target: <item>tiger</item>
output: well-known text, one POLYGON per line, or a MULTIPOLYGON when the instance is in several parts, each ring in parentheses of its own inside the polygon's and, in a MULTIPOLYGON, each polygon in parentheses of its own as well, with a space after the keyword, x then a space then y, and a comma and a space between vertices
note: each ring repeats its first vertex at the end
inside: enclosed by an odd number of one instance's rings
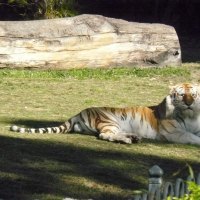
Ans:
POLYGON ((9 128, 12 131, 23 133, 76 133, 97 135, 96 136, 100 139, 108 141, 128 144, 137 143, 143 139, 163 140, 176 143, 191 144, 195 144, 200 145, 200 92, 199 85, 188 83, 182 83, 174 86, 170 89, 169 93, 158 105, 152 106, 140 106, 120 108, 112 107, 91 107, 83 110, 76 115, 70 118, 65 122, 58 126, 41 128, 25 128, 14 125, 9 128))

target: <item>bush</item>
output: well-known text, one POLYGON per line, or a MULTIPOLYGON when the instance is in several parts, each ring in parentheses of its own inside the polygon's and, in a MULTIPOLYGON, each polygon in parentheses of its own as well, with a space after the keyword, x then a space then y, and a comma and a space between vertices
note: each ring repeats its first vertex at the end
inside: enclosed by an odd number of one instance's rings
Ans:
POLYGON ((38 19, 51 18, 62 17, 73 16, 77 14, 75 10, 76 1, 74 0, 9 0, 5 0, 0 3, 0 19, 7 20, 19 20, 26 19, 24 20, 38 19))
POLYGON ((45 15, 47 19, 48 18, 63 17, 64 17, 77 15, 77 11, 76 13, 75 8, 76 3, 75 0, 49 0, 47 4, 47 7, 45 15))
MULTIPOLYGON (((185 194, 184 197, 179 198, 175 197, 171 198, 174 200, 200 200, 200 185, 198 185, 194 182, 188 182, 188 188, 190 192, 188 193, 190 194, 185 194)), ((168 196, 168 200, 171 200, 170 196, 169 198, 168 196)))

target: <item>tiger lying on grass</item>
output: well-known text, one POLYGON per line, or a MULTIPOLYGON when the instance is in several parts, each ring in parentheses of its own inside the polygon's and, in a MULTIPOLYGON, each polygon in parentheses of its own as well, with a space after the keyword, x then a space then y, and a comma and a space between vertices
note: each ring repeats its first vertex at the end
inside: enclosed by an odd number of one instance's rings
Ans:
POLYGON ((22 133, 26 132, 31 133, 71 133, 73 132, 91 134, 97 134, 100 139, 125 143, 130 144, 134 142, 138 142, 141 138, 146 138, 160 140, 166 139, 165 140, 178 143, 200 144, 200 93, 199 86, 193 84, 185 83, 174 86, 171 90, 169 95, 165 97, 161 103, 155 106, 147 107, 118 108, 102 107, 89 108, 82 111, 68 120, 63 124, 57 127, 39 128, 38 129, 32 128, 21 128, 17 126, 12 126, 10 130, 22 133))

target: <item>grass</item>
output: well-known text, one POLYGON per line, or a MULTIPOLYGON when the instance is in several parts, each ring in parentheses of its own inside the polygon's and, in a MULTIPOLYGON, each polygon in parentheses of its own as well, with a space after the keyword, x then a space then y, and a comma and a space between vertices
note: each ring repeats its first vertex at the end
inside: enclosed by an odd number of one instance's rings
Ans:
POLYGON ((81 80, 91 79, 91 78, 95 79, 108 80, 113 79, 115 80, 127 77, 141 77, 162 76, 168 76, 166 77, 175 76, 186 76, 190 74, 189 70, 185 68, 173 67, 166 67, 164 68, 124 68, 112 69, 114 68, 106 69, 72 69, 65 71, 67 70, 54 70, 56 71, 48 70, 44 71, 18 70, 13 70, 5 69, 0 71, 0 78, 6 78, 4 77, 13 78, 54 78, 58 79, 73 78, 81 80))
POLYGON ((147 188, 148 180, 148 168, 157 163, 165 172, 164 178, 168 180, 175 178, 173 174, 180 170, 179 176, 185 176, 188 171, 184 168, 186 163, 190 164, 195 172, 200 171, 200 163, 199 158, 200 150, 198 146, 164 143, 146 140, 139 144, 125 145, 98 140, 95 136, 76 134, 59 135, 22 134, 10 132, 8 127, 13 124, 38 127, 42 126, 59 124, 86 107, 95 106, 112 106, 119 107, 139 105, 153 105, 160 102, 168 92, 168 86, 181 82, 200 82, 198 75, 200 71, 200 65, 191 64, 178 68, 137 69, 133 68, 107 69, 93 69, 61 71, 12 70, 4 69, 0 71, 0 131, 0 199, 61 199, 68 197, 83 199, 127 199, 133 195, 133 191, 142 188, 147 188))

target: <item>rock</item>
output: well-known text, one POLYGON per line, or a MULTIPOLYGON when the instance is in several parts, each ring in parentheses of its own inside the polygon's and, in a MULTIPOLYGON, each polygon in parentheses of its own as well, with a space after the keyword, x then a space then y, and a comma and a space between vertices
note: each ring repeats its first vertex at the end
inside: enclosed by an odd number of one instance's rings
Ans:
POLYGON ((181 52, 178 37, 173 27, 161 24, 153 24, 129 22, 124 20, 109 18, 98 15, 79 15, 79 16, 68 18, 31 21, 0 21, 0 67, 15 67, 22 68, 26 67, 41 68, 49 68, 66 69, 73 68, 94 67, 92 68, 103 67, 132 66, 139 66, 156 65, 160 66, 167 65, 181 65, 181 52))

